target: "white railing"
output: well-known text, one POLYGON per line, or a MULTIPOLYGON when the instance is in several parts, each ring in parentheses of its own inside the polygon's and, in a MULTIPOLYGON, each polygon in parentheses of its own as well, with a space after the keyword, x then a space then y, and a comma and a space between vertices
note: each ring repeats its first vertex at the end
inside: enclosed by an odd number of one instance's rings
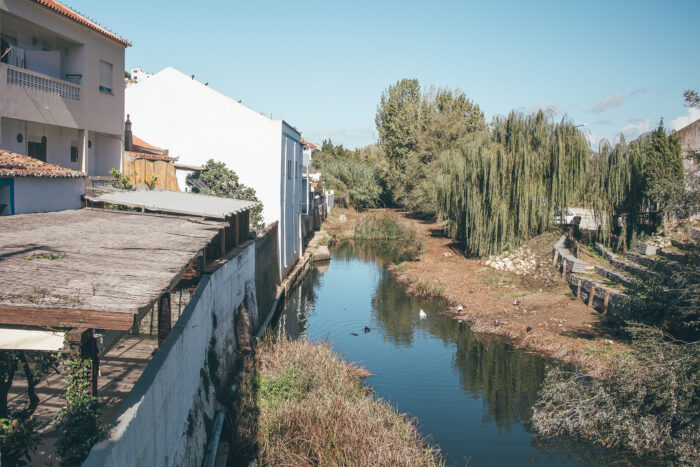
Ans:
POLYGON ((61 96, 61 97, 78 101, 80 100, 80 92, 81 88, 64 81, 53 79, 47 76, 43 76, 39 74, 29 72, 8 66, 7 69, 7 83, 10 84, 53 94, 61 96))

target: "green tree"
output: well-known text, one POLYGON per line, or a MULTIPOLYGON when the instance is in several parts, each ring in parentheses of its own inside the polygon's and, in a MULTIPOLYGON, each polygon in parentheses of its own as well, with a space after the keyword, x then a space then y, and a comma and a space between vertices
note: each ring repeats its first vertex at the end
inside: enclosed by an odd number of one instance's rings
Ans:
POLYGON ((257 207, 253 208, 250 215, 250 225, 253 230, 260 231, 265 228, 262 216, 263 205, 257 197, 254 189, 239 182, 239 177, 234 171, 226 167, 225 162, 218 162, 211 159, 204 165, 204 170, 191 173, 186 179, 187 186, 195 193, 202 193, 220 197, 251 201, 255 201, 259 203, 257 207))
POLYGON ((644 165, 642 170, 644 195, 662 211, 667 211, 675 201, 679 199, 685 189, 684 182, 684 172, 681 148, 678 138, 667 133, 661 120, 658 127, 648 136, 643 146, 644 150, 644 165))
POLYGON ((700 94, 695 90, 689 89, 684 91, 683 95, 684 97, 686 107, 700 107, 700 94))
POLYGON ((389 164, 388 182, 392 192, 404 182, 404 170, 410 153, 418 148, 421 125, 420 117, 421 99, 420 83, 415 79, 402 79, 383 92, 377 110, 375 121, 379 136, 379 143, 389 164))

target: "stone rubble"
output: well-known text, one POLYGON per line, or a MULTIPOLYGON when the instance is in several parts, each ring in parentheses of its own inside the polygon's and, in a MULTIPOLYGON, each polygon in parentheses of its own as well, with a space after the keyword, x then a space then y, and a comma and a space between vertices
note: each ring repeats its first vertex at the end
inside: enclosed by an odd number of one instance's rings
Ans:
POLYGON ((501 270, 505 271, 514 272, 518 275, 522 275, 532 273, 538 268, 538 264, 536 256, 529 248, 521 247, 511 253, 509 252, 496 256, 491 256, 485 261, 485 265, 497 270, 501 270))

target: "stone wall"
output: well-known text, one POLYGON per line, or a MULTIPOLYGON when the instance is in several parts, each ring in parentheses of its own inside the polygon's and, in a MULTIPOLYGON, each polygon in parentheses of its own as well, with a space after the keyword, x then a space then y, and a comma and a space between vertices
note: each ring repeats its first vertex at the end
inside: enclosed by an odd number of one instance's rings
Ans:
MULTIPOLYGON (((170 333, 122 405, 105 440, 94 446, 84 465, 97 467, 201 465, 207 440, 207 426, 214 418, 216 393, 222 390, 226 375, 232 371, 236 346, 235 322, 240 305, 245 304, 249 314, 257 317, 255 281, 256 241, 248 241, 235 249, 232 258, 213 273, 204 275, 194 295, 170 333)), ((276 261, 269 269, 277 271, 276 261)))

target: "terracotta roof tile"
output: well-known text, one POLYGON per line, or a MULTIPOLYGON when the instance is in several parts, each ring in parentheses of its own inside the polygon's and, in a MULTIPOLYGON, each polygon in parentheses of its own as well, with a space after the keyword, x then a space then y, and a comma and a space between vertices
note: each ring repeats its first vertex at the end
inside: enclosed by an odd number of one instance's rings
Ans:
POLYGON ((134 151, 126 151, 127 155, 136 159, 142 159, 146 160, 159 161, 174 162, 179 159, 176 157, 172 157, 167 155, 146 153, 134 151))
POLYGON ((85 173, 79 171, 66 168, 53 164, 43 162, 31 157, 0 149, 0 177, 30 177, 53 178, 71 178, 86 177, 85 173))
POLYGON ((132 146, 137 148, 144 152, 151 152, 157 154, 167 154, 169 150, 167 150, 154 146, 135 135, 132 135, 132 146))
POLYGON ((115 34, 83 15, 63 4, 55 0, 34 0, 34 2, 44 6, 76 22, 96 31, 109 38, 119 43, 125 47, 132 46, 129 42, 115 34))
POLYGON ((315 144, 305 140, 304 138, 301 138, 301 141, 302 145, 306 145, 314 149, 319 150, 320 150, 320 147, 315 144))

